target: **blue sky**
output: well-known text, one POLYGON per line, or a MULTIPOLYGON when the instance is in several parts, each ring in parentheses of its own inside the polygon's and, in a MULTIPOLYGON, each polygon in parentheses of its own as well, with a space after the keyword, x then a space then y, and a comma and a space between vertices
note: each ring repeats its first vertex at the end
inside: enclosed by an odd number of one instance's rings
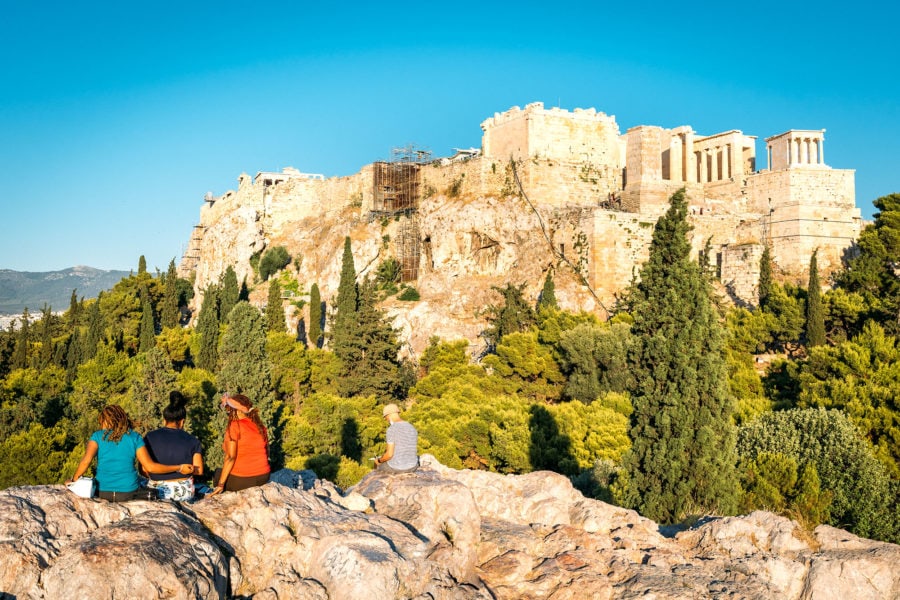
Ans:
MULTIPOLYGON (((616 116, 621 132, 634 125, 691 126, 702 135, 733 129, 763 138, 791 129, 826 129, 825 160, 831 167, 856 169, 857 204, 869 219, 874 198, 900 190, 900 46, 893 42, 899 10, 890 3, 674 3, 516 3, 470 2, 309 4, 294 2, 160 2, 150 3, 7 2, 0 20, 0 161, 4 174, 0 268, 43 272, 81 264, 107 269, 132 269, 143 253, 151 269, 179 260, 207 190, 218 195, 236 187, 238 174, 292 167, 329 176, 352 174, 369 162, 390 157, 390 148, 413 142, 442 156, 453 147, 480 146, 480 122, 497 112, 536 101, 568 109, 592 107, 616 116)), ((766 166, 762 144, 757 147, 758 167, 766 166)))

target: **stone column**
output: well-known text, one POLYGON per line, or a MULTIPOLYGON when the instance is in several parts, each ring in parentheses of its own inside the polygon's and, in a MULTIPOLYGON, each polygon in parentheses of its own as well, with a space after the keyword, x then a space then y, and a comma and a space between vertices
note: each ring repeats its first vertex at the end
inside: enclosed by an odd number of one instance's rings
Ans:
POLYGON ((716 146, 713 150, 713 162, 712 167, 713 177, 713 181, 722 181, 722 163, 725 162, 725 157, 723 156, 721 161, 719 160, 719 156, 722 150, 722 146, 716 146))
POLYGON ((681 134, 671 137, 669 152, 669 176, 670 180, 679 182, 683 181, 682 174, 682 161, 683 143, 681 134))
POLYGON ((694 160, 693 139, 693 131, 689 131, 684 134, 684 143, 683 154, 684 164, 682 165, 684 181, 696 182, 695 172, 695 165, 690 162, 694 160))
POLYGON ((771 171, 772 159, 772 146, 770 142, 766 147, 767 151, 767 170, 771 171))
POLYGON ((824 136, 819 138, 819 150, 818 152, 819 164, 825 165, 824 156, 824 136))
POLYGON ((818 138, 814 138, 810 140, 809 149, 810 147, 810 164, 819 165, 818 154, 818 148, 819 142, 818 138))
POLYGON ((698 154, 699 161, 698 178, 700 183, 707 183, 707 152, 705 149, 699 151, 698 154))

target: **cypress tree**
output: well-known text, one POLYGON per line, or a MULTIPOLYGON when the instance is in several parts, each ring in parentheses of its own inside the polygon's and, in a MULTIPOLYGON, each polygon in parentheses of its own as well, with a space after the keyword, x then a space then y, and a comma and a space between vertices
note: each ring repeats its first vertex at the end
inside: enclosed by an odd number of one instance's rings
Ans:
POLYGON ((809 271, 809 278, 807 304, 806 325, 806 334, 808 347, 812 347, 822 345, 826 343, 824 316, 817 264, 817 250, 815 250, 811 257, 809 271))
POLYGON ((172 259, 169 264, 164 282, 164 290, 160 318, 162 328, 173 328, 178 326, 180 322, 179 299, 177 280, 177 273, 174 259, 172 259))
POLYGON ((285 315, 281 295, 281 287, 278 279, 271 279, 269 284, 267 304, 265 313, 268 331, 284 333, 286 328, 285 319, 285 315))
POLYGON ((552 276, 552 271, 548 270, 538 302, 538 309, 543 308, 559 308, 555 294, 555 285, 552 276))
POLYGON ((197 366, 211 372, 215 372, 218 364, 218 347, 219 325, 218 300, 218 291, 216 286, 210 284, 205 291, 196 329, 200 339, 200 347, 197 358, 197 366))
POLYGON ((773 275, 772 270, 771 249, 766 242, 760 261, 760 271, 758 289, 758 302, 759 308, 764 308, 767 304, 772 288, 773 275))
POLYGON ((229 315, 226 330, 222 340, 221 357, 222 366, 217 378, 220 388, 231 393, 242 393, 248 396, 259 410, 265 422, 270 424, 274 409, 273 403, 275 399, 271 381, 271 367, 266 348, 267 339, 265 319, 258 309, 246 302, 239 302, 229 315))
POLYGON ((507 283, 504 288, 493 287, 503 298, 503 306, 489 306, 487 310, 487 319, 491 325, 482 333, 492 350, 506 334, 526 331, 538 321, 530 303, 525 301, 524 294, 525 282, 517 286, 507 283))
POLYGON ((83 338, 83 345, 80 354, 80 361, 86 361, 92 359, 96 354, 98 347, 103 335, 103 321, 100 306, 102 291, 96 300, 90 305, 87 316, 88 322, 87 335, 83 338))
POLYGON ((28 367, 30 335, 30 315, 26 306, 20 319, 21 326, 16 337, 16 341, 11 363, 13 369, 23 369, 28 367))
POLYGON ((316 282, 311 285, 310 296, 309 320, 308 335, 309 343, 316 348, 320 348, 322 340, 322 305, 319 288, 316 282))
POLYGON ((332 349, 338 357, 342 359, 350 354, 349 348, 356 336, 357 323, 358 291, 354 261, 351 249, 350 238, 346 236, 343 251, 341 272, 335 307, 335 312, 332 320, 331 331, 332 349))
POLYGON ((222 276, 220 288, 220 311, 221 319, 225 320, 232 309, 240 299, 240 291, 237 280, 236 274, 233 267, 229 265, 222 276))
POLYGON ((77 290, 73 289, 70 299, 70 306, 67 314, 68 322, 71 328, 74 329, 77 325, 81 305, 80 304, 77 297, 77 290))
POLYGON ((139 343, 139 352, 146 352, 155 346, 155 328, 152 305, 146 296, 142 294, 144 297, 142 301, 142 315, 140 324, 139 343))
POLYGON ((349 338, 341 346, 340 354, 335 350, 342 362, 341 376, 338 381, 339 394, 346 397, 374 395, 383 401, 399 398, 405 393, 401 367, 398 358, 400 347, 396 332, 380 310, 376 306, 376 286, 373 281, 367 280, 359 287, 359 300, 355 335, 349 338))
POLYGON ((132 396, 134 400, 134 406, 129 412, 129 416, 134 420, 137 429, 141 434, 158 427, 162 419, 162 411, 168 402, 169 394, 176 386, 176 377, 172 363, 167 354, 161 349, 157 347, 152 347, 143 355, 140 364, 140 376, 135 378, 132 383, 132 396))
POLYGON ((41 327, 41 345, 40 352, 38 356, 38 369, 43 370, 51 364, 53 357, 53 347, 52 324, 53 316, 51 307, 45 304, 42 310, 41 327))
POLYGON ((146 256, 142 255, 139 257, 138 274, 139 275, 145 274, 147 270, 147 266, 145 257, 146 256))
POLYGON ((629 477, 628 502, 646 516, 663 523, 677 522, 690 514, 728 514, 736 508, 738 489, 736 473, 735 434, 724 357, 724 335, 712 302, 710 285, 695 261, 690 260, 686 201, 683 188, 671 197, 671 207, 655 226, 648 260, 641 270, 640 281, 633 291, 633 331, 636 341, 632 359, 635 381, 632 397, 634 410, 630 418, 631 451, 625 462, 629 477))
POLYGON ((66 376, 67 383, 73 382, 77 374, 77 368, 81 361, 81 355, 83 348, 82 339, 78 329, 79 328, 75 328, 70 336, 67 344, 65 360, 66 376))

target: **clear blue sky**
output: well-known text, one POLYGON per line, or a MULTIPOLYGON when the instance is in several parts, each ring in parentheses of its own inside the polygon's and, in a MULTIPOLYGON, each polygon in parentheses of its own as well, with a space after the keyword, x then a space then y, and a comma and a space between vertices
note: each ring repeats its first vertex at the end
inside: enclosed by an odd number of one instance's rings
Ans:
MULTIPOLYGON (((0 164, 3 169, 0 268, 43 272, 81 264, 107 269, 132 269, 143 253, 151 269, 179 260, 208 189, 218 195, 236 187, 238 174, 292 167, 329 176, 351 174, 373 160, 388 158, 391 147, 413 142, 446 156, 452 147, 480 146, 480 122, 497 112, 536 101, 568 109, 593 107, 616 116, 621 131, 636 125, 690 126, 703 135, 737 128, 760 139, 791 129, 826 129, 825 158, 831 167, 856 169, 857 203, 866 218, 873 214, 872 199, 900 190, 900 46, 895 42, 899 11, 893 3, 836 3, 520 2, 333 3, 269 2, 162 2, 6 2, 0 20, 0 164)), ((758 166, 764 167, 765 151, 757 146, 758 166)))

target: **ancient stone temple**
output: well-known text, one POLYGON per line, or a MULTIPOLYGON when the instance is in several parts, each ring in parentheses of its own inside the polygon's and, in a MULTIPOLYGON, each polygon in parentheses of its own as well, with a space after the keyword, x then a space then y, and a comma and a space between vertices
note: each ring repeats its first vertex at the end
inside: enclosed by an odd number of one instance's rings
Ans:
POLYGON ((668 130, 657 126, 636 126, 620 134, 614 118, 590 109, 571 112, 536 103, 501 113, 483 122, 483 162, 516 161, 523 189, 534 204, 549 206, 581 206, 594 208, 590 237, 592 273, 595 282, 627 279, 644 255, 652 223, 668 208, 668 197, 684 186, 689 197, 695 250, 699 251, 709 239, 719 276, 739 300, 752 300, 758 275, 758 263, 764 243, 770 245, 777 268, 785 278, 803 280, 813 251, 819 248, 818 263, 824 271, 834 270, 859 233, 862 219, 855 204, 854 170, 833 169, 824 164, 824 131, 793 130, 767 138, 767 164, 758 170, 755 152, 756 138, 735 130, 702 136, 687 125, 668 130))
MULTIPOLYGON (((565 308, 604 311, 632 279, 646 258, 654 224, 678 189, 687 189, 694 251, 703 254, 734 301, 754 303, 763 245, 770 245, 778 278, 805 283, 811 253, 817 249, 822 281, 836 268, 860 232, 861 218, 855 203, 853 170, 833 169, 824 163, 824 130, 792 130, 766 138, 765 166, 757 164, 757 138, 736 130, 704 135, 685 125, 671 129, 643 124, 621 132, 614 117, 592 109, 563 110, 536 103, 515 107, 482 121, 482 148, 459 149, 451 156, 436 158, 412 146, 396 150, 393 160, 369 163, 354 175, 328 178, 291 169, 240 176, 238 189, 218 196, 207 195, 179 268, 182 277, 194 272, 198 294, 232 265, 240 278, 251 274, 251 258, 272 245, 285 245, 293 255, 302 255, 295 275, 302 289, 317 281, 325 299, 337 286, 342 238, 350 234, 361 275, 369 273, 388 256, 402 264, 403 281, 415 284, 434 304, 420 305, 416 313, 438 328, 445 325, 490 301, 490 287, 512 281, 538 288, 547 270, 573 275, 558 293, 565 308)), ((455 328, 447 334, 477 336, 474 322, 469 330, 455 328)))

